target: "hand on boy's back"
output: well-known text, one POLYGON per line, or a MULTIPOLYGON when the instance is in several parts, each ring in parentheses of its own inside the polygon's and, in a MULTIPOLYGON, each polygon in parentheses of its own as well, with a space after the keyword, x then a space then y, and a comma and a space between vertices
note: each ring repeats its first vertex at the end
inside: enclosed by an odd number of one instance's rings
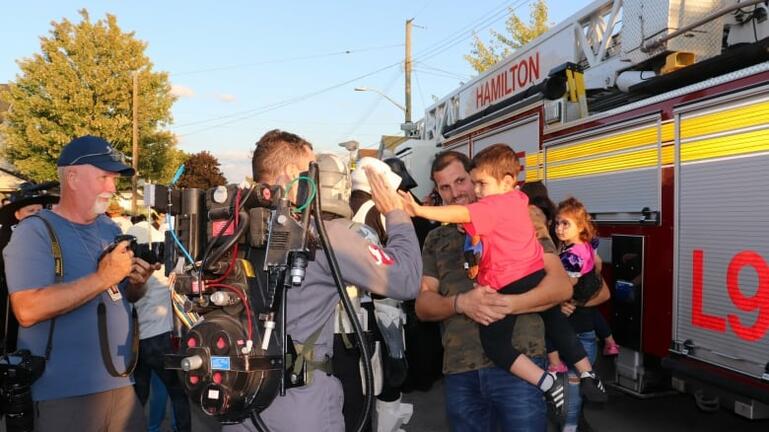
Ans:
POLYGON ((568 300, 568 301, 561 303, 561 311, 564 315, 568 317, 572 314, 573 314, 576 309, 576 306, 573 300, 568 300))
POLYGON ((463 313, 471 319, 483 325, 488 325, 503 318, 507 315, 507 311, 508 305, 504 295, 499 294, 497 291, 487 286, 476 285, 473 289, 462 295, 461 300, 461 309, 463 313))

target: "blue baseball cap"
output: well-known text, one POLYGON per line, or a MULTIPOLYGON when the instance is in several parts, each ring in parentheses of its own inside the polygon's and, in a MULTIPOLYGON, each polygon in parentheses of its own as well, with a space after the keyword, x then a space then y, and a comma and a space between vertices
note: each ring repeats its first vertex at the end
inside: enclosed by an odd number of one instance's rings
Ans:
POLYGON ((73 139, 72 141, 63 148, 57 163, 58 167, 90 164, 105 171, 117 173, 123 176, 132 176, 136 173, 133 168, 125 164, 125 155, 111 146, 108 141, 102 138, 88 135, 73 139))

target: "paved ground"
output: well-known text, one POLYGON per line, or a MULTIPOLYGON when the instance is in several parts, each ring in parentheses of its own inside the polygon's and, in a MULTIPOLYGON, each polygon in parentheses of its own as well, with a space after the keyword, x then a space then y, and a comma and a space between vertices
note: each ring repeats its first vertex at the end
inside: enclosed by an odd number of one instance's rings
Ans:
MULTIPOLYGON (((625 432, 675 432, 686 431, 709 432, 733 431, 748 432, 769 432, 769 420, 751 421, 724 410, 714 413, 704 413, 697 408, 691 395, 674 394, 663 397, 642 400, 610 388, 610 400, 602 409, 587 406, 585 415, 593 431, 606 432, 620 431, 625 432)), ((414 404, 414 414, 410 423, 402 428, 407 432, 443 432, 449 430, 444 412, 443 382, 437 382, 429 392, 414 392, 404 395, 404 400, 414 404)), ((194 431, 198 432, 219 430, 215 425, 198 413, 194 422, 194 431)), ((600 359, 598 369, 607 382, 611 381, 613 374, 613 364, 600 359)))
MULTIPOLYGON (((692 397, 681 394, 675 394, 663 397, 642 400, 615 390, 610 390, 610 400, 602 410, 592 407, 586 407, 586 417, 594 431, 605 432, 621 431, 626 432, 673 432, 686 431, 709 432, 731 431, 750 432, 769 432, 769 420, 751 421, 724 410, 713 413, 704 413, 697 408, 692 397)), ((407 432, 441 432, 449 430, 444 416, 444 403, 442 382, 437 382, 429 392, 413 392, 404 396, 404 400, 414 404, 414 415, 410 423, 402 428, 407 432)), ((209 417, 203 415, 200 409, 193 407, 193 432, 220 431, 220 426, 209 417)), ((604 360, 599 363, 598 369, 608 382, 613 375, 612 365, 604 360)), ((167 420, 162 431, 171 431, 170 426, 167 420)), ((6 432, 3 424, 0 432, 6 432)))

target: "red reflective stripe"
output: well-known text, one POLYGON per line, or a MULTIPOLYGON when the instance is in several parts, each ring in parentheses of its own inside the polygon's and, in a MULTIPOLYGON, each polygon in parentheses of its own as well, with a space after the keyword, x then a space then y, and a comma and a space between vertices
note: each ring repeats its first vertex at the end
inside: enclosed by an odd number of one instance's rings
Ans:
POLYGON ((769 267, 760 254, 753 251, 742 251, 731 260, 727 272, 727 290, 734 305, 739 309, 746 312, 751 312, 758 309, 758 317, 752 326, 743 326, 739 316, 732 314, 728 315, 729 323, 737 336, 746 341, 753 342, 762 339, 769 328, 769 267), (755 295, 749 297, 742 294, 739 285, 739 273, 746 266, 750 266, 756 271, 758 278, 758 286, 755 295))
POLYGON ((694 250, 692 258, 692 324, 695 326, 717 331, 723 333, 726 328, 726 320, 722 317, 712 315, 708 315, 703 312, 703 260, 704 252, 701 250, 694 250))

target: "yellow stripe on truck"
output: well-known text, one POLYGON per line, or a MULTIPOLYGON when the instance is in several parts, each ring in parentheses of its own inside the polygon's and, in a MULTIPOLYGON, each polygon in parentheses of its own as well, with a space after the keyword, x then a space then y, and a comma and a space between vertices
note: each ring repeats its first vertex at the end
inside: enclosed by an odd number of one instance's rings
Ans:
MULTIPOLYGON (((588 157, 612 152, 632 149, 638 147, 652 145, 658 143, 658 128, 656 124, 655 125, 625 133, 616 134, 587 141, 574 145, 568 145, 561 148, 556 148, 548 151, 548 163, 553 163, 566 161, 577 158, 588 157)), ((661 125, 661 140, 663 143, 674 139, 674 124, 672 122, 661 125)))
POLYGON ((658 150, 656 147, 623 154, 594 158, 561 165, 547 165, 547 179, 557 179, 580 176, 599 174, 657 166, 658 160, 658 150))
POLYGON ((769 121, 769 101, 746 106, 739 107, 694 117, 684 117, 681 122, 680 131, 680 137, 683 140, 699 136, 709 135, 730 130, 735 130, 757 126, 765 124, 769 121))
POLYGON ((542 180, 543 178, 543 171, 542 166, 543 160, 543 156, 541 152, 538 152, 533 154, 529 153, 525 156, 524 161, 525 170, 524 168, 525 180, 527 182, 542 180))
MULTIPOLYGON (((753 153, 769 152, 769 128, 757 131, 745 132, 727 136, 722 136, 684 144, 681 148, 681 161, 685 163, 717 158, 737 156, 753 153)), ((599 157, 556 165, 547 165, 547 179, 561 179, 565 178, 618 172, 635 169, 652 168, 657 166, 657 148, 651 148, 618 155, 599 157)), ((664 145, 661 150, 662 165, 669 165, 674 163, 674 145, 664 145)), ((539 173, 532 173, 532 180, 536 179, 533 175, 539 173)), ((527 181, 531 177, 527 174, 527 181)))
MULTIPOLYGON (((657 148, 650 148, 633 152, 617 155, 602 157, 557 165, 548 165, 547 174, 547 179, 553 179, 611 173, 634 169, 655 168, 658 166, 657 148)), ((669 165, 673 163, 674 159, 674 148, 671 144, 662 147, 661 151, 662 165, 669 165)), ((534 178, 530 179, 527 174, 527 181, 537 180, 534 178)))
POLYGON ((696 142, 684 143, 681 148, 681 162, 687 162, 697 161, 709 159, 743 155, 751 153, 764 152, 769 151, 769 129, 764 129, 755 131, 747 132, 701 140, 696 142))

